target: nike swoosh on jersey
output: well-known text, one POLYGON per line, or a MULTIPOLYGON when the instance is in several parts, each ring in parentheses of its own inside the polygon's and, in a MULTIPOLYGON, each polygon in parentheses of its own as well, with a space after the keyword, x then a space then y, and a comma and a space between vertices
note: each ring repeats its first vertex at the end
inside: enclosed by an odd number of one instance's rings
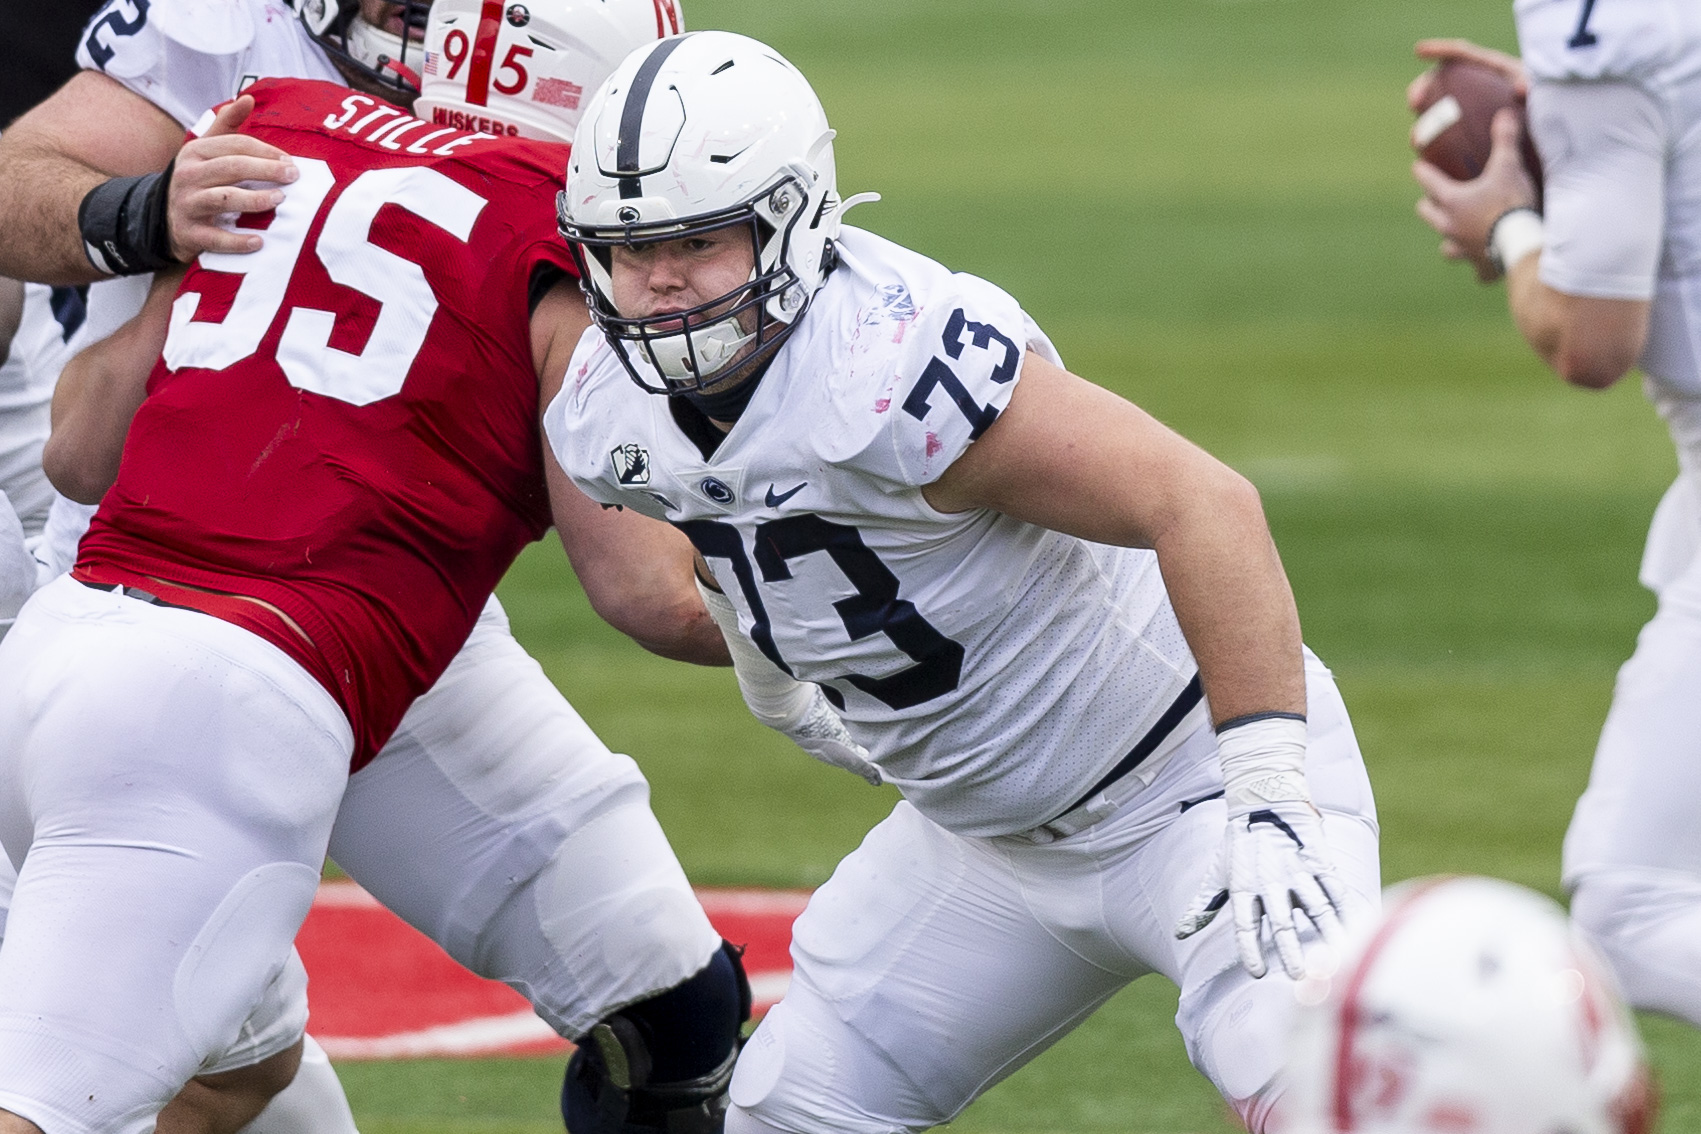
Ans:
POLYGON ((795 495, 808 485, 807 480, 783 493, 776 493, 774 485, 770 484, 765 496, 765 504, 771 508, 777 508, 795 495))

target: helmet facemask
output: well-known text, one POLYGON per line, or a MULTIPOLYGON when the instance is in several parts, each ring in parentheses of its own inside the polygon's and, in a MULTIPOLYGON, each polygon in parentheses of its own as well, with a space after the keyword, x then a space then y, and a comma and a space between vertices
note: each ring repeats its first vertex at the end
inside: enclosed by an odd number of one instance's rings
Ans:
POLYGON ((806 167, 784 169, 777 180, 736 207, 705 216, 610 228, 576 224, 567 217, 564 201, 559 202, 560 226, 578 262, 593 319, 611 342, 630 376, 648 392, 675 395, 714 393, 738 384, 741 376, 734 363, 772 355, 808 307, 812 295, 793 268, 793 240, 815 232, 808 215, 827 211, 837 202, 815 201, 813 192, 824 189, 806 167), (622 315, 613 302, 612 249, 668 242, 742 226, 751 243, 753 266, 749 279, 737 289, 684 310, 637 317, 622 315))
POLYGON ((403 34, 399 35, 367 22, 361 14, 361 0, 293 0, 300 19, 319 46, 338 63, 377 87, 377 94, 408 104, 420 93, 419 71, 431 0, 388 0, 387 8, 399 9, 403 34))

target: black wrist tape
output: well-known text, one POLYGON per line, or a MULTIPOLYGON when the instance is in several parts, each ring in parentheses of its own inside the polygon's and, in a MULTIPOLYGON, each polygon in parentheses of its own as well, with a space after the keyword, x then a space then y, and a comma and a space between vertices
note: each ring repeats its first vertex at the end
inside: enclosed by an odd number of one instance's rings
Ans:
POLYGON ((177 263, 171 252, 167 205, 172 165, 163 171, 138 177, 114 178, 95 186, 84 198, 78 211, 78 222, 86 256, 96 268, 106 274, 122 276, 157 271, 177 263))
POLYGON ((1214 731, 1219 735, 1234 728, 1264 720, 1275 719, 1285 719, 1303 722, 1307 721, 1305 714, 1280 711, 1268 711, 1242 715, 1222 722, 1214 727, 1214 731))

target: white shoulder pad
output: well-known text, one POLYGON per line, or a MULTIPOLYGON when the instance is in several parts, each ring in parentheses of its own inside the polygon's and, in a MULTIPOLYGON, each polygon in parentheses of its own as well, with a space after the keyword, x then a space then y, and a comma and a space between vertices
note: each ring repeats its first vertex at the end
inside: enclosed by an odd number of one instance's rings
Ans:
POLYGON ((110 0, 96 14, 85 28, 77 49, 77 62, 81 68, 102 71, 122 82, 160 68, 165 49, 157 25, 149 20, 153 7, 144 0, 110 0))
POLYGON ((188 127, 208 108, 233 97, 248 80, 269 75, 315 78, 335 77, 287 9, 264 0, 110 0, 86 27, 76 53, 80 67, 104 72, 188 127), (255 44, 262 35, 267 43, 255 44))
POLYGON ((931 260, 865 233, 847 229, 844 255, 861 285, 848 298, 856 309, 821 322, 851 335, 836 351, 832 388, 834 427, 819 440, 823 457, 909 488, 934 482, 992 424, 1007 405, 1029 348, 1055 360, 1055 350, 1014 298, 987 281, 965 274, 954 274, 931 260))
POLYGON ((160 32, 177 43, 203 54, 233 54, 247 48, 254 38, 255 30, 253 13, 247 0, 154 0, 149 12, 160 32))
POLYGON ((1515 18, 1522 57, 1532 79, 1558 81, 1633 80, 1647 82, 1676 82, 1701 69, 1701 5, 1691 0, 1515 0, 1515 18))

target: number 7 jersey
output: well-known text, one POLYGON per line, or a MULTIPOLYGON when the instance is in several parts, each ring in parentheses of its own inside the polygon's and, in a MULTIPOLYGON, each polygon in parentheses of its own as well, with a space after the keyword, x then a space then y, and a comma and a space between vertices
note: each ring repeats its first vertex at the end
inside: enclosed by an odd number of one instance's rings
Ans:
POLYGON ((85 581, 130 584, 243 625, 286 651, 319 679, 348 713, 356 738, 355 767, 376 753, 414 697, 430 686, 461 646, 493 588, 520 549, 549 525, 528 310, 534 277, 571 270, 567 251, 554 230, 553 197, 565 172, 566 147, 439 128, 342 86, 302 80, 266 80, 248 88, 258 104, 243 130, 292 154, 300 175, 274 213, 261 215, 265 247, 251 256, 203 254, 189 269, 171 309, 169 336, 129 432, 119 473, 81 545, 76 574, 85 581), (191 588, 256 599, 285 614, 299 631, 258 603, 222 600, 191 588))
POLYGON ((849 226, 839 240, 840 262, 770 366, 736 425, 708 455, 687 434, 691 413, 637 387, 598 331, 586 332, 544 421, 562 469, 591 497, 673 522, 691 538, 739 611, 740 627, 770 660, 802 680, 821 682, 887 779, 932 820, 965 835, 998 835, 1035 827, 1067 810, 1152 728, 1197 672, 1150 552, 1095 545, 983 509, 948 516, 929 507, 921 492, 979 437, 1008 403, 1027 350, 1055 360, 1052 345, 1009 294, 849 226))

